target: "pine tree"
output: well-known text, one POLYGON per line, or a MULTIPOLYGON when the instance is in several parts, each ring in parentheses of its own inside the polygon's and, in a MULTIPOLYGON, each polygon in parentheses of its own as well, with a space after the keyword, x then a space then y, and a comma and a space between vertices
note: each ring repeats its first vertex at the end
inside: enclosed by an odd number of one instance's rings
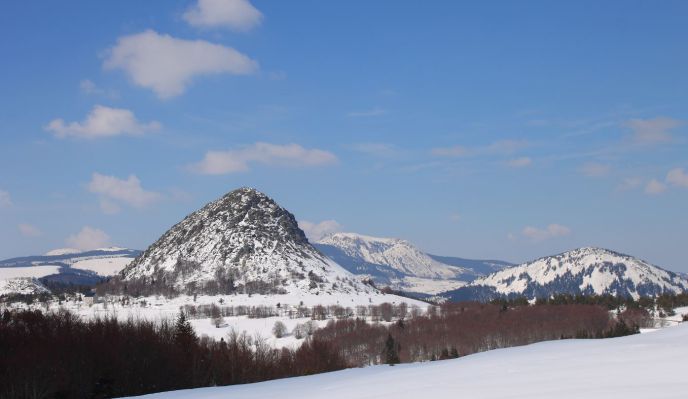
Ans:
POLYGON ((195 344, 198 339, 193 329, 184 312, 180 312, 175 325, 174 336, 174 340, 179 346, 183 348, 187 348, 191 345, 195 344))
POLYGON ((388 337, 385 343, 385 347, 383 353, 385 360, 385 364, 393 365, 400 363, 399 354, 400 345, 395 341, 391 334, 388 334, 388 337))

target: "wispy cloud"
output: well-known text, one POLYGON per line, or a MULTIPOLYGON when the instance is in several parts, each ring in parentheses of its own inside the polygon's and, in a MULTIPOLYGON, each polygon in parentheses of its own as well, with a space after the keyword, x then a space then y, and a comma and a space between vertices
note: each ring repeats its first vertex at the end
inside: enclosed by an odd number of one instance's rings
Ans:
POLYGON ((385 115, 387 111, 381 108, 375 108, 364 111, 357 111, 351 112, 347 114, 349 117, 373 117, 385 115))
POLYGON ((143 208, 154 203, 163 197, 162 195, 156 192, 144 190, 139 179, 135 175, 131 175, 126 179, 120 179, 114 176, 108 176, 97 173, 93 173, 92 178, 88 186, 88 190, 93 193, 99 195, 101 208, 106 213, 117 213, 120 209, 119 205, 123 204, 138 208, 143 208))
POLYGON ((644 181, 640 178, 634 177, 628 177, 630 178, 625 178, 617 187, 618 192, 619 191, 625 191, 634 190, 641 187, 643 182, 644 181))
POLYGON ((208 151, 203 160, 190 166, 191 170, 200 174, 219 175, 248 171, 251 164, 257 164, 298 167, 307 167, 331 165, 339 161, 333 153, 318 149, 308 149, 296 144, 279 145, 259 142, 252 145, 237 149, 222 151, 208 151))
POLYGON ((298 222, 299 226, 304 232, 308 238, 312 241, 317 241, 326 236, 330 234, 342 231, 342 227, 337 221, 333 220, 326 220, 319 222, 313 222, 302 220, 298 222))
POLYGON ((673 186, 678 187, 688 188, 688 175, 683 168, 676 168, 669 171, 666 177, 666 181, 673 186))
POLYGON ((263 18, 262 13, 257 9, 247 0, 198 0, 196 4, 191 7, 183 14, 183 18, 191 25, 197 27, 209 28, 222 27, 237 31, 247 32, 260 24, 263 18))
POLYGON ((153 90, 160 98, 165 99, 182 95, 194 77, 202 75, 227 73, 237 75, 245 75, 253 73, 258 70, 258 63, 235 49, 201 40, 185 40, 148 30, 143 32, 119 38, 117 43, 110 51, 104 62, 105 69, 120 69, 127 73, 136 85, 153 90))
POLYGON ((431 154, 435 156, 442 157, 460 157, 465 156, 470 152, 467 148, 462 146, 456 145, 457 146, 443 147, 439 147, 431 149, 431 154))
POLYGON ((100 105, 96 105, 83 122, 73 122, 66 124, 63 119, 53 119, 45 128, 46 130, 53 133, 57 138, 65 138, 72 137, 86 139, 93 139, 117 136, 120 135, 141 135, 145 133, 159 130, 161 126, 160 122, 155 121, 143 123, 137 119, 132 111, 125 109, 112 108, 100 105))
POLYGON ((359 143, 351 146, 352 150, 373 156, 383 158, 390 158, 399 155, 401 151, 398 147, 393 144, 387 143, 359 143))
POLYGON ((529 146, 529 143, 525 140, 498 140, 487 145, 481 146, 469 147, 461 145, 456 145, 445 147, 436 147, 431 150, 432 155, 440 157, 458 157, 471 156, 494 155, 506 155, 513 154, 529 146))
POLYGON ((67 245, 74 248, 82 250, 89 250, 111 246, 110 236, 102 230, 88 226, 84 226, 78 233, 69 236, 66 240, 67 245))
POLYGON ((644 190, 646 194, 651 195, 658 195, 666 191, 667 187, 664 183, 656 179, 651 179, 646 185, 644 190))
POLYGON ((626 121, 624 125, 632 130, 633 134, 632 139, 637 144, 652 144, 669 142, 673 140, 673 137, 671 133, 672 130, 682 125, 683 121, 667 117, 655 117, 657 118, 643 119, 633 119, 626 121))
POLYGON ((10 194, 8 191, 0 190, 0 208, 8 208, 12 206, 13 204, 10 194))
POLYGON ((529 157, 520 157, 518 158, 512 159, 506 162, 507 166, 511 167, 512 168, 521 168, 531 166, 533 162, 531 158, 529 157))
POLYGON ((611 171, 611 166, 607 164, 598 163, 594 162, 590 162, 582 165, 579 170, 583 175, 590 177, 604 177, 609 175, 611 171))
POLYGON ((543 228, 539 228, 531 226, 527 226, 522 230, 521 234, 526 238, 532 241, 537 242, 559 237, 570 235, 571 229, 565 226, 558 224, 550 224, 543 228))
POLYGON ((41 230, 34 226, 30 224, 26 223, 22 223, 17 226, 17 227, 21 235, 25 237, 38 237, 42 235, 42 234, 41 230))
POLYGON ((80 91, 85 94, 90 95, 101 96, 112 99, 118 98, 119 94, 114 90, 107 90, 100 87, 93 82, 89 79, 85 79, 80 81, 79 86, 80 91))

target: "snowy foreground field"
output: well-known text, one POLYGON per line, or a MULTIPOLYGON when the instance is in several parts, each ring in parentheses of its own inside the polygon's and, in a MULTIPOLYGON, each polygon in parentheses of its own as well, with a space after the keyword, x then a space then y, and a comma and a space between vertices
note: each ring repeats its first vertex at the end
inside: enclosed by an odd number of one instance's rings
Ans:
POLYGON ((316 398, 339 399, 374 398, 416 399, 421 398, 496 398, 559 399, 624 398, 688 398, 688 375, 685 367, 688 360, 688 323, 648 333, 620 338, 597 340, 568 340, 547 342, 521 347, 490 351, 457 359, 426 363, 391 366, 379 366, 252 384, 178 391, 143 396, 152 399, 211 399, 316 398))

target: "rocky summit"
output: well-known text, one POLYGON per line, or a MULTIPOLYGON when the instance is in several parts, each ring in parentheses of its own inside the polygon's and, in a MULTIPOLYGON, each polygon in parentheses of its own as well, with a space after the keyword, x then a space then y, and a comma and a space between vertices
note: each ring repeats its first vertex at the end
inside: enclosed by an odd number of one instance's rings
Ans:
POLYGON ((169 230, 122 271, 121 279, 126 282, 138 282, 190 292, 201 292, 213 294, 238 292, 243 293, 284 294, 297 292, 313 294, 338 293, 373 293, 374 289, 361 281, 315 249, 308 241, 293 215, 264 194, 252 188, 240 188, 229 193, 187 216, 169 230))

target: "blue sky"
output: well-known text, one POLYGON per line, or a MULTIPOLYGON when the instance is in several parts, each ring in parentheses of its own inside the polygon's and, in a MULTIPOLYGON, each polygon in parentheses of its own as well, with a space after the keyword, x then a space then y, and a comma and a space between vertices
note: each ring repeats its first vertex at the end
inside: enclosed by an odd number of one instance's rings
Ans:
POLYGON ((184 216, 233 188, 253 185, 293 212, 312 237, 338 230, 409 239, 426 251, 443 255, 523 261, 581 246, 601 246, 635 255, 672 270, 688 271, 684 247, 688 233, 688 50, 688 3, 681 1, 478 2, 342 1, 179 0, 175 1, 49 2, 25 1, 6 4, 0 16, 0 140, 0 258, 40 253, 58 247, 116 245, 143 249, 184 216))

